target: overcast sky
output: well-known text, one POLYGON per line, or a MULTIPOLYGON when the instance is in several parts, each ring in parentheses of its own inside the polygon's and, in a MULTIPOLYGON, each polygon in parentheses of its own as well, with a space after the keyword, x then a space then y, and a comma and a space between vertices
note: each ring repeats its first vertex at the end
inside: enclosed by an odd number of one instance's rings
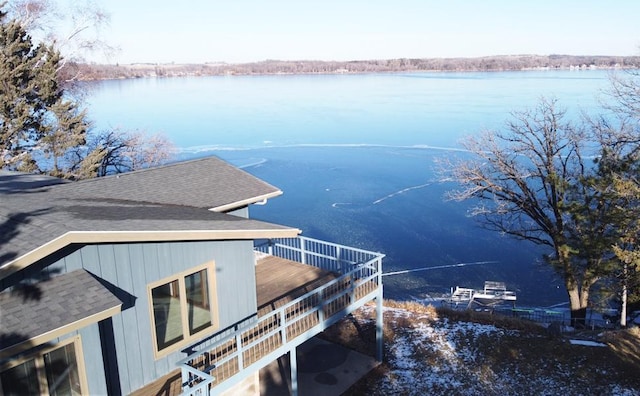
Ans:
POLYGON ((105 39, 121 49, 114 58, 93 60, 110 63, 165 62, 187 63, 224 62, 234 63, 270 59, 293 60, 351 60, 396 58, 467 57, 513 54, 640 55, 640 0, 613 1, 595 0, 456 0, 309 0, 189 0, 181 2, 167 2, 159 0, 110 0, 101 4, 111 15, 111 24, 104 32, 105 39))

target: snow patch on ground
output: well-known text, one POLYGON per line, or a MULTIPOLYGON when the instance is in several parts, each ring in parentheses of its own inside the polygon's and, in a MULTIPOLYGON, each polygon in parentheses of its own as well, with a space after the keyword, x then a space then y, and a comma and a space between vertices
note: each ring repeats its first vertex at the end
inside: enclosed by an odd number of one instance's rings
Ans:
POLYGON ((586 340, 582 340, 572 339, 568 341, 573 345, 591 346, 596 347, 605 347, 608 345, 598 342, 586 340))
MULTIPOLYGON (((573 383, 571 371, 566 367, 559 366, 553 370, 554 375, 551 379, 542 377, 531 379, 530 373, 519 373, 516 355, 513 364, 506 367, 495 367, 488 361, 478 361, 478 356, 477 345, 483 345, 481 337, 521 337, 518 331, 501 329, 494 326, 467 322, 455 322, 429 314, 418 314, 397 308, 384 308, 385 325, 394 329, 394 342, 387 346, 389 354, 388 358, 390 369, 377 386, 374 394, 379 395, 401 394, 406 395, 498 395, 516 395, 525 394, 548 395, 562 394, 567 395, 584 394, 585 389, 575 389, 581 385, 573 383), (409 327, 407 317, 412 317, 409 327)), ((605 385, 607 394, 619 396, 638 395, 638 389, 627 389, 617 384, 605 385)), ((521 340, 526 343, 526 336, 521 340)))

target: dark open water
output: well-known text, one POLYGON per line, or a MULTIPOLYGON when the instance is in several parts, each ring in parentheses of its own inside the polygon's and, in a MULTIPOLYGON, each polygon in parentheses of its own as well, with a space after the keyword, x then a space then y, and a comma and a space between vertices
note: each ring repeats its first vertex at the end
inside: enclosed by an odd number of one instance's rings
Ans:
POLYGON ((214 154, 233 163, 283 190, 285 195, 269 201, 267 205, 252 207, 252 217, 303 229, 303 235, 386 253, 385 272, 484 261, 493 262, 422 271, 385 277, 386 297, 413 298, 447 292, 451 286, 481 287, 484 280, 506 281, 508 288, 517 290, 519 305, 550 305, 567 300, 562 285, 541 263, 542 250, 524 242, 518 242, 480 229, 467 214, 469 204, 444 201, 443 193, 454 186, 438 182, 434 173, 434 160, 442 156, 463 155, 457 151, 459 138, 489 128, 501 128, 510 111, 534 106, 541 96, 556 96, 572 115, 597 111, 598 96, 607 86, 607 71, 539 71, 533 72, 387 74, 353 75, 208 77, 97 82, 89 100, 89 112, 97 128, 116 127, 164 133, 181 148, 181 159, 214 154))

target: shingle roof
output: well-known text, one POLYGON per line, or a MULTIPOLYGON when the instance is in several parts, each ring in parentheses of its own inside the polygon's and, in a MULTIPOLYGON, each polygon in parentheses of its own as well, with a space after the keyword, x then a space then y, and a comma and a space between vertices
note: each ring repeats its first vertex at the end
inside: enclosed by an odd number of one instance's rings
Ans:
POLYGON ((255 203, 282 193, 279 189, 235 167, 216 157, 208 157, 154 168, 100 178, 91 179, 75 183, 68 183, 57 188, 58 193, 68 197, 82 197, 112 199, 161 204, 166 204, 206 208, 222 208, 232 209, 236 206, 245 206, 249 203, 255 203))
MULTIPOLYGON (((90 274, 84 270, 78 270, 39 282, 35 285, 28 286, 0 293, 1 318, 0 323, 0 351, 22 343, 44 336, 48 333, 61 328, 67 329, 80 321, 97 319, 103 313, 117 309, 122 305, 121 301, 96 279, 90 274)), ((51 341, 40 339, 41 342, 51 341)))
POLYGON ((68 183, 68 181, 50 176, 29 174, 24 174, 7 171, 0 169, 0 194, 22 193, 28 190, 59 184, 68 183))
POLYGON ((0 279, 31 263, 25 262, 25 255, 35 252, 41 253, 32 259, 40 258, 65 244, 90 240, 98 242, 161 240, 218 239, 245 233, 238 238, 250 239, 262 232, 297 234, 298 230, 287 227, 212 211, 212 207, 239 207, 280 194, 278 189, 214 157, 210 157, 126 174, 71 183, 62 183, 57 179, 33 175, 0 173, 0 279), (15 268, 18 259, 23 261, 15 268))

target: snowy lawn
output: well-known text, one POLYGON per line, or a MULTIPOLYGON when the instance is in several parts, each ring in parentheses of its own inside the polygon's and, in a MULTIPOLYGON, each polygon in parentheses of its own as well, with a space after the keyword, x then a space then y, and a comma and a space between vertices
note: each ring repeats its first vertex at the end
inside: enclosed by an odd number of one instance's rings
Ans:
MULTIPOLYGON (((581 341, 573 344, 563 338, 547 335, 543 329, 536 331, 492 324, 486 324, 446 317, 447 313, 442 313, 430 306, 412 310, 411 305, 400 303, 394 308, 384 307, 386 354, 384 364, 354 387, 349 394, 394 395, 622 395, 640 395, 640 382, 636 366, 621 360, 609 347, 592 348, 593 342, 581 341)), ((356 317, 355 327, 372 331, 374 312, 373 307, 365 307, 356 317)), ((360 342, 354 335, 349 341, 349 323, 341 324, 340 336, 347 344, 360 342)))

